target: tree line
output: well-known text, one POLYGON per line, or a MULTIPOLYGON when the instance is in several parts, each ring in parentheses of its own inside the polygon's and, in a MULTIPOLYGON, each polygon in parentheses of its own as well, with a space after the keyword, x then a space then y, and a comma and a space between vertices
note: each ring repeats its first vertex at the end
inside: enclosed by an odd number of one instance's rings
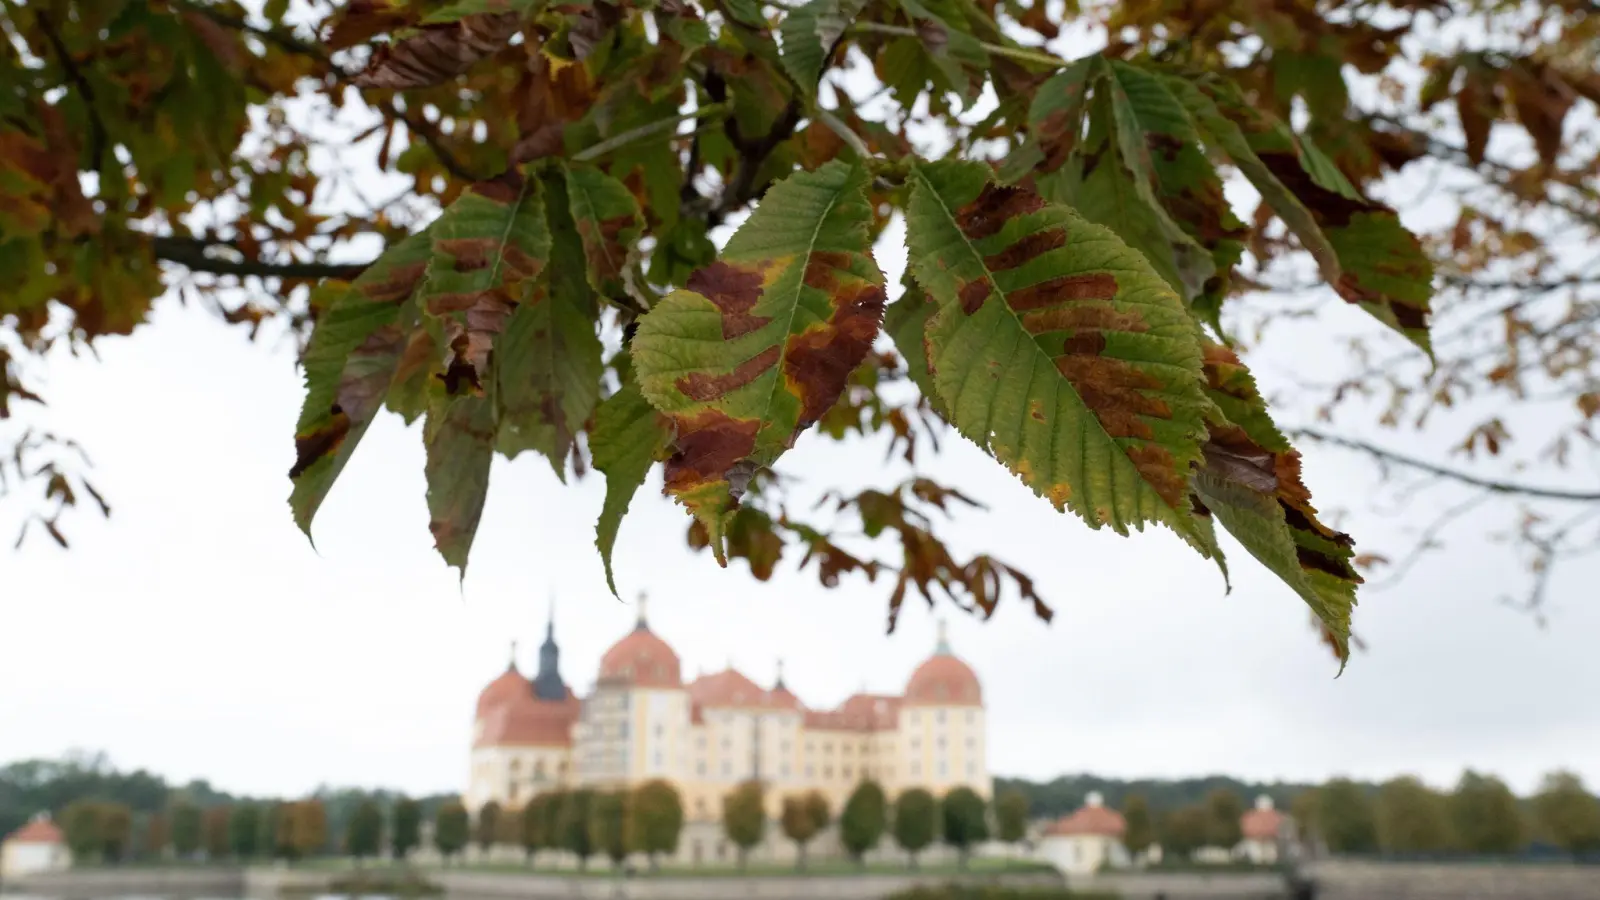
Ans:
MULTIPOLYGON (((1340 778, 1295 792, 1288 806, 1299 840, 1336 854, 1453 855, 1512 855, 1544 846, 1576 855, 1600 853, 1600 799, 1589 792, 1579 777, 1571 772, 1550 773, 1533 796, 1519 799, 1501 779, 1468 770, 1450 791, 1435 790, 1413 776, 1401 776, 1376 785, 1340 778)), ((1165 852, 1186 855, 1202 847, 1232 847, 1241 840, 1240 821, 1246 805, 1238 792, 1216 787, 1197 801, 1161 808, 1136 791, 1126 794, 1119 803, 1127 824, 1123 842, 1135 853, 1157 843, 1165 852)))

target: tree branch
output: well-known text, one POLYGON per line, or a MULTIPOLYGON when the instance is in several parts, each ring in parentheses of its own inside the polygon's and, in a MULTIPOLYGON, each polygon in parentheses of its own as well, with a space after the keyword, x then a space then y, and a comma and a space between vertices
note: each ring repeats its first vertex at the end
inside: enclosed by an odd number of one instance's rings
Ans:
POLYGON ((209 255, 206 251, 219 243, 194 238, 172 237, 155 237, 151 239, 152 250, 157 259, 182 265, 193 271, 221 275, 287 278, 291 279, 352 278, 361 273, 371 263, 309 263, 299 262, 277 263, 249 259, 237 260, 222 259, 209 255))
POLYGON ((1382 462, 1400 465, 1483 489, 1492 493, 1571 502, 1600 502, 1600 489, 1583 491, 1544 487, 1491 479, 1442 466, 1363 441, 1333 434, 1312 428, 1297 428, 1287 432, 1294 437, 1302 437, 1367 454, 1382 462))
POLYGON ((82 97, 90 121, 91 135, 90 150, 95 170, 99 171, 108 140, 107 131, 96 105, 94 92, 81 72, 61 38, 42 11, 36 11, 35 16, 44 35, 61 62, 64 70, 82 97))

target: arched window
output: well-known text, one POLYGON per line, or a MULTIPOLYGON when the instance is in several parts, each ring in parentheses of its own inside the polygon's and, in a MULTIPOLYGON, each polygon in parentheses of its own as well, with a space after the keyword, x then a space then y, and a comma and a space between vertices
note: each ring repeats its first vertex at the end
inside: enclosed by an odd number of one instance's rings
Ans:
POLYGON ((543 760, 535 760, 533 771, 533 776, 535 780, 543 780, 545 777, 545 769, 543 760))

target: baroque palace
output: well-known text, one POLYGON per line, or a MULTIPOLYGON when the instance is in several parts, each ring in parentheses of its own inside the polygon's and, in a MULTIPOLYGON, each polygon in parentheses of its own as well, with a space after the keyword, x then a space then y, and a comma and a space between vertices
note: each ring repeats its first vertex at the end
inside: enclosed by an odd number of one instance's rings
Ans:
POLYGON ((580 699, 561 677, 553 617, 539 651, 539 668, 530 680, 512 663, 480 693, 474 718, 469 784, 462 800, 473 813, 490 801, 516 808, 540 792, 562 786, 629 787, 651 779, 665 779, 679 788, 689 826, 719 821, 722 797, 743 781, 757 778, 766 785, 770 810, 775 814, 782 797, 815 789, 826 795, 836 815, 859 781, 876 779, 891 799, 906 788, 923 787, 940 796, 956 786, 969 786, 987 800, 993 788, 986 762, 985 719, 980 683, 971 668, 952 653, 942 625, 935 652, 912 672, 902 695, 857 693, 833 709, 810 708, 784 684, 780 665, 776 682, 766 688, 732 667, 685 682, 678 654, 648 624, 642 597, 637 624, 602 656, 592 692, 580 699))

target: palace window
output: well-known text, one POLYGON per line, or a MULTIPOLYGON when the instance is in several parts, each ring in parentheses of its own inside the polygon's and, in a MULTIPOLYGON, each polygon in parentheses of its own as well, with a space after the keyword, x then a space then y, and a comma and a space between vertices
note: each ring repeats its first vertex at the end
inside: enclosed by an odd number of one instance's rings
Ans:
POLYGON ((948 773, 948 767, 945 761, 941 760, 938 764, 938 776, 941 778, 947 777, 948 773))
POLYGON ((829 766, 823 766, 823 777, 827 778, 831 778, 833 775, 833 768, 830 764, 829 766))
POLYGON ((941 709, 936 713, 936 722, 941 725, 946 723, 946 711, 941 709))
POLYGON ((852 767, 847 765, 843 766, 841 772, 843 777, 848 778, 852 776, 852 767))

